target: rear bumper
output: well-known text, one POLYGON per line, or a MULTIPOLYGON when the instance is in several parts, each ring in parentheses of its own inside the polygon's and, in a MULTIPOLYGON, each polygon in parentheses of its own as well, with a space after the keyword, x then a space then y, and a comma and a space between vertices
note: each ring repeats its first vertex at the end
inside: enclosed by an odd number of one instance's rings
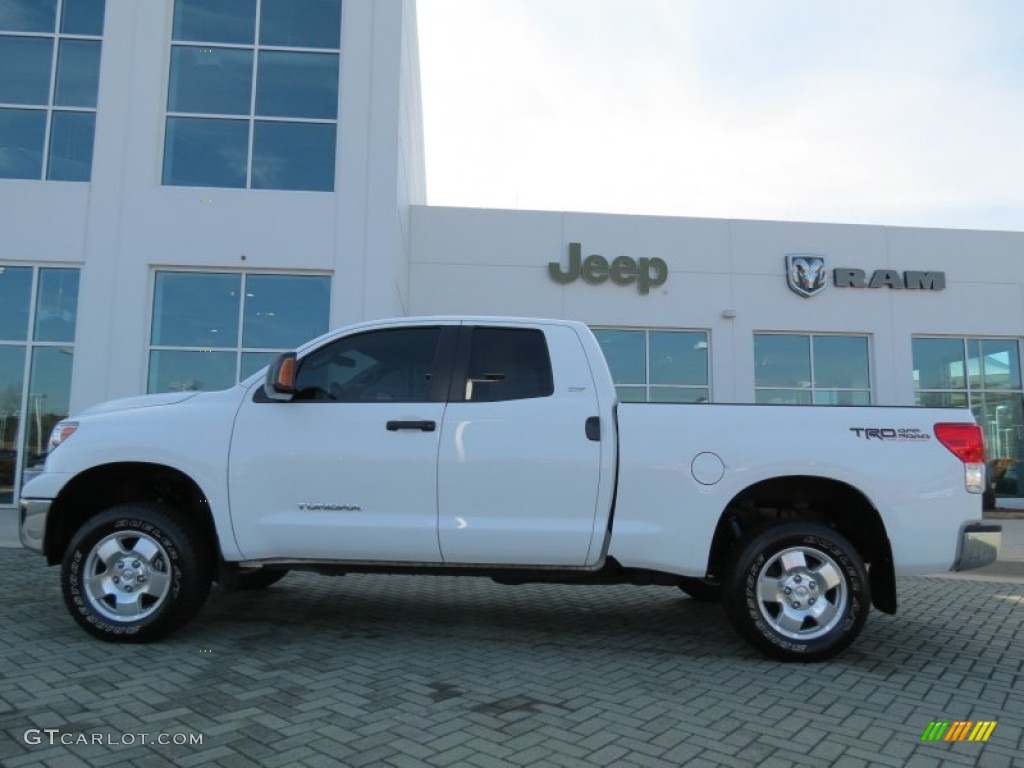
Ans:
POLYGON ((36 499, 21 499, 20 504, 20 516, 19 535, 23 547, 40 554, 44 553, 44 543, 47 519, 52 501, 36 499))
POLYGON ((978 522, 972 522, 962 526, 959 537, 956 560, 950 570, 957 571, 962 571, 980 568, 991 564, 996 561, 1001 540, 1001 526, 995 524, 978 522))

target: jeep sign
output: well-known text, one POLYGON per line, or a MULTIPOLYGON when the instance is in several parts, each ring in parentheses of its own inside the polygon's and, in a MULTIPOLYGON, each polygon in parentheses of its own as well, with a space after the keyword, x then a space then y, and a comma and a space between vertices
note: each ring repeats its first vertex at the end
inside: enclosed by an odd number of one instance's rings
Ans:
POLYGON ((642 295, 648 294, 651 288, 663 285, 668 277, 668 267, 665 261, 659 258, 641 258, 637 260, 625 255, 616 257, 610 263, 604 256, 593 254, 582 260, 580 243, 569 243, 569 263, 564 272, 559 262, 549 262, 548 272, 551 279, 560 284, 569 284, 581 277, 585 283, 595 285, 603 283, 609 280, 616 285, 625 286, 635 283, 638 291, 642 295))

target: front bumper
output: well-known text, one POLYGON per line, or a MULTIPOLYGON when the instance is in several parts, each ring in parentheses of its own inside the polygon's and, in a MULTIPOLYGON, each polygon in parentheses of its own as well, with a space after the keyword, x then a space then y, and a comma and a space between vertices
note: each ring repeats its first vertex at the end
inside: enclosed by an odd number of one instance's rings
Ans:
POLYGON ((44 546, 47 518, 52 502, 51 500, 32 499, 20 499, 20 516, 19 535, 23 547, 32 551, 42 554, 44 550, 44 546))
POLYGON ((1001 541, 1001 526, 989 523, 974 522, 966 524, 961 528, 956 560, 951 570, 956 571, 962 571, 980 568, 991 564, 996 561, 1001 541))

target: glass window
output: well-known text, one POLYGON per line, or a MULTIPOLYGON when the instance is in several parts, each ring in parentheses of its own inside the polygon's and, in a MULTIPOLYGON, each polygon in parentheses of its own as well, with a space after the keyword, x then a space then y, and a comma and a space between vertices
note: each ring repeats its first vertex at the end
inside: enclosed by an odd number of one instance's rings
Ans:
POLYGON ((440 332, 440 328, 405 328, 364 333, 337 340, 309 354, 301 361, 296 380, 296 400, 312 400, 350 403, 393 402, 427 402, 431 400, 431 378, 440 332))
POLYGON ((810 346, 810 337, 801 335, 755 334, 754 342, 755 356, 755 374, 757 387, 811 387, 810 346))
POLYGON ((489 328, 473 328, 464 399, 475 402, 490 402, 545 397, 553 394, 553 376, 544 333, 535 329, 489 328))
POLYGON ((212 390, 219 390, 231 387, 236 382, 236 355, 230 352, 206 351, 151 350, 150 354, 149 375, 149 392, 212 390))
POLYGON ((168 91, 163 184, 176 185, 315 191, 334 191, 339 85, 339 54, 309 48, 339 50, 341 0, 215 0, 175 0, 174 41, 195 41, 205 45, 172 45, 168 91), (257 117, 288 118, 288 122, 257 120, 257 117), (235 48, 217 47, 211 43, 231 43, 235 48), (255 38, 257 25, 261 32, 258 45, 255 38))
POLYGON ((51 180, 78 181, 89 181, 91 177, 91 168, 95 130, 95 120, 96 116, 94 112, 60 112, 53 113, 53 123, 51 131, 49 159, 47 178, 51 180))
POLYGON ((210 273, 159 272, 156 276, 153 321, 151 344, 166 346, 233 347, 238 346, 238 327, 241 284, 241 276, 237 274, 210 273))
POLYGON ((101 42, 91 40, 63 39, 60 43, 58 55, 56 87, 54 105, 61 106, 95 108, 97 103, 101 42))
POLYGON ((21 346, 10 346, 0 345, 0 505, 13 503, 18 455, 17 439, 22 413, 22 393, 25 358, 25 348, 21 346))
POLYGON ((40 178, 42 167, 47 114, 45 110, 0 109, 0 178, 35 179, 40 178))
POLYGON ((24 481, 24 470, 37 465, 47 449, 46 441, 53 424, 67 416, 74 349, 68 344, 74 339, 79 270, 64 268, 0 265, 0 506, 17 502, 19 478, 24 481), (24 386, 25 365, 30 365, 28 387, 24 386))
POLYGON ((983 433, 985 444, 989 489, 998 497, 1024 497, 1024 393, 1022 386, 1020 346, 1019 339, 967 338, 939 338, 919 337, 912 340, 914 376, 917 403, 922 406, 939 407, 970 407, 983 433))
POLYGON ((666 402, 691 403, 710 402, 708 370, 708 333, 703 331, 599 329, 593 331, 607 360, 620 402, 666 402))
POLYGON ((323 124, 256 121, 253 151, 252 188, 264 189, 330 191, 334 188, 336 129, 335 124, 323 124))
POLYGON ((75 333, 80 271, 76 269, 50 268, 39 269, 39 283, 37 292, 34 337, 35 341, 66 342, 74 342, 75 333))
POLYGON ((27 337, 33 272, 32 267, 22 267, 0 266, 0 340, 24 341, 27 337))
POLYGON ((261 45, 337 49, 340 44, 340 3, 335 0, 262 0, 260 39, 261 45))
POLYGON ((329 277, 298 275, 248 275, 246 282, 243 346, 247 348, 287 349, 296 347, 322 333, 329 323, 330 288, 329 277))
POLYGON ((54 31, 56 24, 56 12, 57 0, 4 0, 0 5, 0 30, 26 32, 45 33, 54 31))
POLYGON ((261 51, 259 57, 256 97, 256 114, 262 116, 332 119, 337 117, 338 110, 338 97, 339 57, 335 54, 290 52, 280 51, 261 51))
POLYGON ((101 40, 105 0, 64 0, 60 5, 54 0, 0 0, 0 97, 0 103, 25 105, 35 109, 0 109, 0 178, 43 179, 54 181, 90 181, 101 54, 101 40), (56 15, 59 6, 62 16, 58 31, 56 15), (71 108, 77 111, 57 110, 53 107, 71 108), (45 145, 48 132, 51 137, 48 149, 45 145))
POLYGON ((229 120, 184 118, 170 117, 167 121, 163 181, 165 185, 245 188, 246 182, 248 143, 248 127, 246 122, 229 120))
POLYGON ((187 46, 173 46, 172 52, 168 98, 168 111, 233 115, 248 115, 251 108, 252 50, 187 46))
POLYGON ((330 309, 330 276, 158 271, 155 276, 148 391, 152 392, 229 387, 265 366, 282 351, 292 349, 328 330, 330 309))
POLYGON ((52 37, 19 37, 0 35, 0 70, 4 75, 0 80, 0 102, 10 104, 39 105, 47 105, 49 101, 50 78, 52 69, 52 55, 54 41, 52 37))
POLYGON ((237 44, 252 44, 255 38, 256 0, 174 0, 173 40, 228 43, 237 44))
POLYGON ((61 33, 93 36, 101 36, 103 32, 105 0, 63 0, 63 6, 61 28, 61 33))
POLYGON ((823 405, 868 405, 871 401, 871 383, 868 337, 860 335, 759 333, 754 335, 755 363, 755 402, 765 404, 823 405))

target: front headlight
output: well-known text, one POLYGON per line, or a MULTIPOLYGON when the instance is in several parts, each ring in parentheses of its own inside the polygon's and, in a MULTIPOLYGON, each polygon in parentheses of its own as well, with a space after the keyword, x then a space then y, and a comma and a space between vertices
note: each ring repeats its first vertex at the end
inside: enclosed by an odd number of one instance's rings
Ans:
POLYGON ((49 452, 53 451, 76 431, 78 427, 78 421, 61 421, 54 426, 49 439, 49 452))

